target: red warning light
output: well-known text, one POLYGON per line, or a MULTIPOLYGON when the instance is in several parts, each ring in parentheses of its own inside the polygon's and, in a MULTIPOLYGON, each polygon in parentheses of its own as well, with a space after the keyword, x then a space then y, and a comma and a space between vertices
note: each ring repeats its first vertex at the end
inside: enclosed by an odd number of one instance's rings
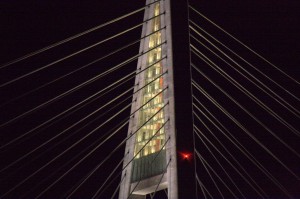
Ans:
POLYGON ((184 152, 179 152, 181 156, 182 159, 185 160, 189 160, 187 161, 191 160, 192 156, 192 154, 190 153, 185 152, 183 153, 184 152))

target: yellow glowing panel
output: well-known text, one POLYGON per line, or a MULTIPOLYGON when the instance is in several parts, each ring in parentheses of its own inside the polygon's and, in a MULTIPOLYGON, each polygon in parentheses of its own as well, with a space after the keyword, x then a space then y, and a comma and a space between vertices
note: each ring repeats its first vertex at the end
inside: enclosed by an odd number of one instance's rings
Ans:
MULTIPOLYGON (((150 154, 155 153, 161 150, 165 141, 164 129, 160 127, 164 124, 164 111, 162 110, 155 116, 149 121, 148 121, 164 104, 163 100, 163 96, 164 95, 160 94, 152 100, 140 110, 139 115, 139 120, 138 122, 139 126, 143 125, 148 120, 147 124, 142 127, 137 133, 135 143, 135 148, 134 155, 138 154, 135 158, 139 158, 150 154), (147 146, 144 145, 148 142, 147 146), (139 154, 138 153, 141 150, 139 154)), ((161 43, 161 33, 160 31, 149 36, 149 42, 145 45, 150 48, 155 48, 148 53, 146 58, 148 66, 154 65, 150 67, 145 71, 144 80, 145 84, 151 83, 144 88, 142 95, 141 104, 145 104, 147 102, 153 97, 159 93, 163 90, 163 77, 159 77, 162 73, 162 63, 152 64, 160 60, 162 56, 161 51, 161 47, 155 47, 161 43), (153 80, 157 78, 154 82, 153 80)), ((161 17, 157 17, 152 20, 152 32, 157 31, 161 27, 160 18, 161 17)), ((158 16, 160 12, 160 3, 155 4, 154 16, 158 16)))

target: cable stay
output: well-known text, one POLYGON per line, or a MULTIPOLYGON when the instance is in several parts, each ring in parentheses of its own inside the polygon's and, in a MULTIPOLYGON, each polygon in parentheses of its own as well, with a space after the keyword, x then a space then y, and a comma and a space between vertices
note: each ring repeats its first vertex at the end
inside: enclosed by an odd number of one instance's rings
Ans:
MULTIPOLYGON (((162 146, 160 150, 155 156, 151 162, 151 164, 150 162, 151 166, 161 152, 163 148, 164 148, 170 139, 170 136, 162 146)), ((97 193, 94 195, 92 199, 94 199, 97 195, 100 196, 104 191, 109 185, 110 186, 111 183, 109 183, 106 187, 106 188, 104 188, 100 193, 101 188, 106 184, 103 184, 99 190, 98 189, 99 194, 97 193)), ((122 173, 129 164, 127 164, 127 166, 126 164, 124 168, 123 166, 123 168, 111 182, 116 180, 117 176, 121 175, 122 173)), ((133 161, 136 156, 134 156, 129 162, 129 163, 133 161)), ((139 184, 140 180, 139 180, 136 186, 139 184)), ((128 155, 128 152, 127 153, 128 155)))
MULTIPOLYGON (((64 134, 90 117, 95 114, 99 112, 104 108, 119 98, 126 94, 134 88, 133 86, 132 88, 131 88, 127 90, 123 93, 99 108, 94 111, 81 119, 67 128, 62 131, 56 135, 45 142, 29 152, 24 155, 0 170, 0 172, 2 172, 14 165, 22 160, 35 152, 45 146, 51 142, 64 134)), ((131 98, 132 96, 132 95, 128 97, 131 98)), ((126 99, 128 99, 127 97, 126 99)))
MULTIPOLYGON (((131 95, 120 102, 116 104, 111 108, 95 118, 79 128, 75 131, 70 134, 66 137, 58 142, 59 143, 54 144, 49 148, 47 147, 46 151, 45 151, 41 153, 33 159, 30 162, 31 162, 41 157, 47 152, 55 148, 60 144, 67 140, 72 136, 91 124, 92 123, 113 110, 114 109, 128 100, 136 93, 137 93, 147 86, 152 83, 157 79, 161 77, 161 75, 160 75, 152 81, 146 84, 142 87, 138 89, 131 95)), ((44 146, 51 141, 55 139, 63 134, 79 123, 79 122, 84 120, 88 117, 84 117, 83 119, 64 130, 55 137, 52 138, 33 150, 24 155, 20 158, 16 160, 12 163, 8 165, 0 171, 1 172, 2 172, 20 161, 31 154, 44 146)), ((165 88, 156 95, 153 98, 153 99, 166 90, 168 88, 165 88)), ((98 109, 96 110, 100 110, 109 104, 113 102, 112 100, 105 105, 98 109)), ((25 163, 27 164, 24 164, 18 169, 16 171, 27 165, 29 162, 25 163)), ((127 90, 124 94, 128 92, 128 91, 132 89, 127 90)), ((117 99, 122 96, 119 96, 115 99, 117 99)), ((150 99, 148 103, 151 101, 150 99)), ((146 69, 147 68, 143 69, 146 70, 146 69)), ((141 72, 144 70, 140 71, 141 72)))
MULTIPOLYGON (((189 20, 189 21, 192 25, 196 27, 207 35, 216 42, 226 49, 238 58, 244 62, 248 65, 253 69, 259 73, 271 82, 280 88, 280 89, 288 94, 295 99, 299 101, 300 101, 300 98, 299 98, 296 96, 286 88, 285 88, 277 82, 275 81, 270 77, 264 73, 252 64, 246 60, 238 54, 224 44, 219 40, 214 37, 209 33, 199 26, 194 22, 190 19, 189 20)), ((205 36, 197 31, 198 30, 193 29, 198 35, 198 33, 200 34, 204 37, 205 36)), ((191 24, 189 27, 192 28, 191 24)), ((276 92, 274 95, 276 94, 277 96, 276 92)))
POLYGON ((264 61, 277 70, 285 76, 294 82, 299 85, 300 83, 300 82, 295 79, 286 73, 281 69, 275 65, 273 64, 265 58, 253 50, 245 44, 229 33, 212 21, 190 5, 188 5, 191 10, 192 10, 200 16, 212 24, 227 35, 233 39, 241 45, 257 56, 264 61))
MULTIPOLYGON (((214 178, 209 170, 206 166, 206 165, 203 160, 199 158, 202 164, 202 165, 207 173, 208 173, 209 177, 213 183, 215 187, 219 193, 222 198, 225 199, 224 196, 221 191, 219 187, 214 179, 214 178)), ((195 151, 196 154, 196 149, 194 149, 195 151)))
MULTIPOLYGON (((206 114, 201 111, 194 103, 194 105, 200 113, 214 125, 231 143, 259 169, 261 171, 279 188, 287 195, 290 196, 288 192, 274 177, 261 163, 257 161, 255 157, 242 145, 218 119, 212 114, 209 111, 202 103, 193 96, 193 97, 197 102, 206 112, 206 114), (207 116, 207 114, 208 114, 209 115, 218 123, 218 125, 207 116), (221 126, 228 134, 228 135, 220 128, 221 126)), ((248 173, 239 162, 226 148, 222 143, 215 135, 215 134, 210 131, 208 131, 218 142, 227 152, 232 158, 240 167, 251 180, 260 190, 265 195, 267 195, 257 184, 256 182, 248 173)))
MULTIPOLYGON (((58 114, 50 119, 46 121, 34 128, 30 130, 18 137, 10 141, 4 145, 0 147, 0 149, 4 148, 14 143, 24 137, 30 134, 36 130, 46 125, 47 124, 51 124, 45 127, 48 127, 58 122, 69 115, 91 103, 100 98, 106 94, 121 86, 121 85, 134 78, 136 75, 141 73, 152 66, 166 58, 167 57, 163 57, 163 58, 148 66, 142 70, 138 69, 115 82, 111 84, 103 89, 92 95, 80 102, 76 104, 64 111, 58 114), (96 97, 94 96, 98 96, 97 97, 93 99, 91 98, 96 97), (89 100, 91 99, 93 100, 87 102, 89 100), (82 104, 86 102, 86 104, 82 105, 82 104), (53 121, 55 121, 53 123, 49 123, 53 121), (118 83, 121 82, 121 84, 118 83)), ((142 89, 140 89, 133 93, 135 93, 141 90, 142 89)), ((114 100, 109 103, 107 104, 111 104, 114 100)), ((144 87, 148 85, 149 85, 149 83, 144 86, 144 87)), ((94 111, 94 113, 98 112, 99 111, 94 111)), ((154 79, 156 80, 158 77, 154 79)), ((153 81, 149 82, 152 83, 153 81)), ((118 99, 118 98, 119 97, 115 98, 118 99)), ((163 75, 166 73, 162 74, 163 75)), ((105 107, 104 105, 103 108, 105 107)))
POLYGON ((29 114, 33 113, 33 112, 45 107, 54 102, 80 89, 93 82, 122 67, 137 59, 147 53, 165 44, 167 42, 165 41, 150 49, 144 52, 138 54, 126 60, 119 64, 114 66, 106 71, 78 85, 69 90, 68 90, 61 94, 39 105, 34 108, 19 115, 15 117, 0 125, 0 127, 6 126, 6 125, 11 123, 29 114))
MULTIPOLYGON (((8 191, 1 197, 3 197, 10 193, 25 182, 29 179, 31 178, 42 170, 48 166, 56 160, 62 156, 77 145, 79 143, 88 137, 97 130, 105 124, 111 120, 119 114, 125 110, 126 110, 131 107, 131 102, 130 104, 126 106, 121 110, 107 120, 99 126, 84 136, 84 137, 77 141, 73 144, 67 149, 48 162, 43 166, 41 167, 33 173, 20 182, 8 191)), ((101 146, 107 139, 100 144, 101 146)), ((111 137, 115 134, 111 134, 110 137, 111 137)), ((129 121, 125 122, 128 123, 129 121)), ((125 127, 125 124, 124 125, 125 127)))
POLYGON ((263 123, 256 117, 251 113, 243 106, 237 101, 232 97, 223 89, 212 80, 208 77, 199 69, 193 64, 191 64, 194 69, 206 79, 212 84, 219 90, 227 97, 232 101, 241 109, 254 120, 260 125, 267 131, 275 138, 287 148, 299 158, 300 158, 300 154, 294 149, 289 146, 286 142, 279 137, 268 127, 263 123))
MULTIPOLYGON (((152 116, 145 122, 136 130, 132 133, 130 133, 130 135, 122 142, 123 144, 139 131, 141 128, 154 118, 154 116, 158 114, 161 110, 163 110, 166 105, 168 105, 169 102, 167 103, 161 108, 152 116)), ((123 166, 123 168, 120 172, 121 174, 124 170, 135 158, 142 150, 142 148, 125 166, 123 166)), ((168 119, 156 133, 160 131, 159 130, 170 120, 168 119)), ((143 106, 149 103, 149 102, 150 101, 146 102, 143 106)), ((152 163, 155 160, 157 156, 153 159, 152 163)), ((142 147, 143 149, 147 144, 147 143, 142 147)), ((135 112, 130 115, 132 115, 136 112, 135 110, 135 112)), ((164 145, 167 143, 166 141, 164 145)), ((156 97, 151 98, 153 99, 156 97)), ((163 148, 162 146, 161 151, 163 148)), ((137 112, 139 110, 138 108, 137 112)))
MULTIPOLYGON (((168 121, 169 123, 169 118, 154 134, 154 135, 150 137, 150 138, 142 147, 133 157, 129 162, 130 163, 139 155, 142 151, 150 142, 160 131, 165 125, 168 121)), ((132 195, 139 183, 140 183, 141 179, 136 183, 136 184, 132 191, 130 193, 128 197, 126 198, 128 198, 132 195)), ((152 165, 158 154, 157 154, 153 160, 151 161, 150 166, 152 166, 152 165)), ((127 165, 124 167, 123 166, 122 172, 126 167, 130 164, 125 164, 127 165)), ((159 152, 160 153, 163 149, 163 147, 162 147, 159 152)))
MULTIPOLYGON (((97 191, 98 193, 94 195, 92 199, 100 198, 101 195, 110 187, 112 183, 116 181, 119 177, 120 175, 121 177, 122 172, 119 172, 111 181, 106 184, 103 183, 99 190, 97 191), (106 185, 105 187, 103 186, 106 185), (103 189, 101 188, 104 187, 103 189)), ((125 175, 123 176, 126 176, 126 172, 125 175)))
POLYGON ((209 41, 204 37, 202 35, 198 35, 201 36, 203 38, 213 46, 220 52, 230 60, 237 66, 244 71, 254 79, 260 83, 265 88, 281 100, 282 101, 280 101, 273 96, 264 89, 262 88, 246 76, 225 60, 212 50, 196 38, 192 35, 189 35, 194 39, 200 44, 208 50, 225 63, 240 74, 242 76, 245 78, 262 91, 269 96, 275 101, 297 117, 300 118, 300 113, 296 108, 292 106, 287 102, 279 96, 273 91, 259 80, 253 75, 251 74, 246 70, 238 63, 232 59, 225 53, 220 49, 209 41))
MULTIPOLYGON (((107 155, 105 159, 97 165, 83 182, 85 182, 88 178, 89 177, 101 167, 112 155, 113 154, 124 144, 125 144, 128 139, 129 139, 139 131, 142 127, 156 116, 161 110, 163 110, 166 105, 168 105, 168 103, 161 108, 152 116, 139 128, 125 139, 116 147, 114 149, 109 155, 107 155)), ((35 198, 38 198, 42 196, 42 195, 52 187, 60 180, 66 175, 73 169, 81 162, 85 159, 82 159, 72 167, 59 178, 45 189, 35 198)), ((117 132, 121 129, 121 127, 109 136, 103 141, 102 140, 101 145, 104 143, 113 136, 117 132)), ((123 128, 129 121, 129 120, 122 126, 123 128)), ((147 104, 146 102, 143 106, 147 104)), ((98 144, 97 149, 99 146, 98 144)), ((96 150, 95 148, 93 151, 96 150)), ((91 154, 91 153, 92 152, 88 153, 91 154)), ((131 115, 133 115, 132 113, 131 115)))
POLYGON ((299 176, 296 174, 288 167, 273 153, 264 145, 254 136, 234 117, 222 106, 217 102, 205 91, 195 82, 193 80, 192 83, 198 91, 202 93, 205 97, 211 100, 214 104, 216 106, 229 118, 241 129, 252 139, 261 147, 272 157, 280 164, 292 175, 297 179, 300 180, 299 176))
POLYGON ((227 185, 224 181, 212 167, 200 154, 197 150, 198 149, 195 149, 196 157, 197 157, 206 164, 209 168, 222 183, 235 198, 238 198, 233 192, 227 185))
MULTIPOLYGON (((75 112, 83 108, 89 104, 109 93, 123 84, 130 80, 135 76, 131 77, 129 77, 135 74, 135 71, 134 71, 105 88, 86 98, 85 99, 60 113, 35 127, 34 128, 19 136, 6 143, 6 144, 0 147, 0 149, 2 149, 18 141, 23 138, 24 139, 22 140, 28 139, 35 134, 33 134, 33 132, 39 129, 40 131, 45 129, 52 125, 53 125, 70 115, 75 112), (30 137, 28 137, 24 138, 24 137, 28 135, 31 134, 30 137)), ((100 110, 108 105, 117 99, 122 96, 123 95, 121 95, 101 108, 100 110)), ((98 112, 99 111, 94 111, 94 113, 98 112)))
MULTIPOLYGON (((75 164, 67 171, 51 184, 47 186, 47 188, 42 191, 39 195, 35 197, 36 199, 41 197, 41 196, 58 182, 70 172, 82 162, 88 157, 95 151, 104 143, 116 134, 120 130, 125 126, 126 126, 129 121, 127 121, 120 127, 116 130, 99 144, 98 146, 91 151, 78 162, 75 164)), ((105 161, 111 157, 113 153, 117 151, 120 147, 120 145, 119 145, 101 162, 97 165, 96 169, 95 169, 90 173, 92 173, 97 169, 104 164, 105 161)), ((90 176, 91 174, 87 175, 90 176)))
MULTIPOLYGON (((60 154, 50 161, 26 178, 16 185, 11 189, 4 194, 3 197, 10 193, 25 182, 43 169, 45 168, 57 159, 73 148, 79 143, 88 137, 93 133, 96 131, 105 124, 111 120, 119 114, 125 110, 131 107, 131 103, 125 107, 121 110, 119 111, 103 123, 99 126, 87 134, 82 138, 75 143, 62 153, 60 154)), ((139 128, 138 128, 136 132, 140 129, 163 109, 169 103, 167 103, 152 116, 139 128)), ((128 118, 128 119, 134 114, 142 108, 148 103, 156 97, 158 96, 158 94, 152 98, 136 110, 132 113, 130 115, 128 118)), ((123 141, 123 145, 129 138, 135 134, 131 134, 127 139, 123 141)), ((113 135, 113 134, 109 136, 110 139, 113 135)), ((128 120, 126 123, 127 123, 130 121, 128 120)), ((109 139, 107 137, 107 139, 105 141, 109 139)), ((101 145, 104 143, 103 141, 101 145)), ((164 90, 167 89, 166 87, 164 90)))
MULTIPOLYGON (((127 152, 122 159, 114 169, 109 175, 106 179, 102 184, 101 186, 97 191, 92 197, 92 199, 96 199, 95 198, 99 193, 104 186, 105 185, 109 184, 108 183, 108 182, 116 172, 123 162, 126 155, 127 157, 128 153, 129 152, 127 152)), ((119 176, 118 174, 117 176, 119 176)))
POLYGON ((211 199, 214 199, 211 194, 201 181, 199 178, 197 172, 196 174, 195 177, 196 175, 196 180, 200 187, 202 191, 203 195, 205 199, 208 199, 206 195, 205 190, 207 192, 211 199))
MULTIPOLYGON (((222 169, 230 181, 238 191, 241 195, 243 198, 247 198, 244 195, 233 180, 226 170, 210 149, 206 144, 202 138, 201 138, 200 134, 203 135, 203 133, 195 126, 193 127, 197 130, 194 130, 197 136, 198 136, 202 143, 203 143, 210 153, 214 158, 218 164, 222 169)), ((196 116, 199 121, 200 117, 198 116, 196 116)), ((203 124, 203 123, 202 119, 200 122, 203 124)))
MULTIPOLYGON (((45 178, 41 181, 40 181, 38 185, 33 188, 28 192, 24 194, 22 198, 24 197, 32 191, 38 188, 40 184, 44 183, 44 182, 48 181, 49 178, 55 176, 53 175, 64 168, 80 156, 88 151, 93 147, 100 141, 104 138, 108 136, 109 135, 126 122, 126 120, 122 120, 124 121, 119 122, 115 127, 100 137, 90 145, 86 148, 82 150, 71 159, 67 161, 53 172, 51 174, 47 175, 47 178, 45 178)), ((66 196, 62 197, 65 198, 65 197, 66 196)), ((122 160, 121 163, 123 160, 122 158, 122 160)), ((116 167, 115 169, 117 169, 116 167)))
POLYGON ((161 1, 162 0, 158 0, 148 4, 143 7, 121 16, 109 21, 82 32, 70 37, 60 41, 48 46, 36 51, 32 52, 21 57, 11 61, 7 63, 0 66, 0 69, 6 68, 6 67, 19 62, 26 59, 39 54, 46 51, 58 46, 59 46, 75 39, 92 32, 96 30, 98 30, 104 27, 109 25, 126 18, 140 12, 146 10, 144 9, 151 5, 161 1))
MULTIPOLYGON (((145 148, 146 146, 159 132, 165 125, 169 120, 167 120, 151 138, 145 143, 141 150, 139 150, 139 151, 134 157, 134 159, 137 155, 138 154, 142 151, 143 148, 144 150, 144 146, 145 148)), ((71 197, 72 194, 74 194, 74 192, 78 190, 83 183, 96 171, 91 172, 79 185, 78 185, 70 195, 68 195, 68 198, 71 197)))
POLYGON ((121 185, 121 184, 126 176, 127 175, 124 175, 121 180, 119 184, 115 190, 111 198, 112 199, 114 199, 115 196, 121 185))
POLYGON ((28 115, 40 109, 45 107, 58 100, 78 90, 95 81, 103 77, 112 72, 136 59, 136 56, 131 57, 133 58, 128 59, 120 64, 119 64, 100 74, 78 85, 69 90, 68 90, 49 100, 39 105, 32 109, 27 111, 0 125, 0 127, 2 127, 28 115))
MULTIPOLYGON (((206 145, 200 135, 201 134, 214 148, 226 161, 226 162, 230 164, 230 165, 243 179, 256 193, 262 197, 262 198, 267 197, 267 195, 258 185, 248 173, 232 155, 228 150, 225 151, 230 154, 230 155, 238 164, 255 185, 256 185, 265 196, 262 196, 262 195, 252 184, 227 158, 218 150, 212 142, 208 140, 208 139, 200 130, 200 129, 195 126, 195 133, 199 139, 203 142, 204 145, 206 145)), ((196 113, 194 113, 196 117, 201 123, 203 125, 204 125, 207 130, 212 134, 213 134, 211 129, 206 125, 196 113)), ((220 143, 223 147, 224 148, 226 149, 226 147, 221 143, 220 143)), ((215 139, 219 140, 220 139, 215 138, 215 139)), ((209 148, 208 149, 210 152, 209 148)), ((222 167, 220 164, 219 165, 222 167)), ((239 190, 237 187, 236 188, 239 190)))
POLYGON ((155 195, 162 180, 164 176, 167 172, 168 167, 172 159, 170 158, 166 166, 166 168, 165 168, 163 173, 160 179, 158 184, 157 185, 155 190, 151 198, 153 199, 155 195))
MULTIPOLYGON (((80 120, 70 126, 58 134, 42 144, 31 151, 27 153, 13 162, 8 165, 0 170, 1 173, 22 160, 46 145, 64 134, 74 127, 79 124, 83 121, 87 119, 94 114, 98 112, 108 105, 115 101, 117 99, 121 97, 125 94, 132 90, 134 86, 123 93, 99 108, 94 111, 80 120)), ((142 87, 138 89, 131 95, 117 104, 115 106, 99 116, 92 121, 80 128, 75 131, 66 138, 62 140, 58 143, 51 147, 51 148, 55 148, 55 146, 67 139, 74 134, 78 132, 85 127, 100 117, 104 115, 120 104, 121 104, 126 101, 130 98, 136 93, 140 91, 148 85, 152 83, 157 79, 166 73, 164 73, 157 77, 153 80, 142 87)), ((145 105, 151 101, 153 99, 166 90, 168 88, 165 88, 148 101, 145 105)), ((93 132, 98 129, 103 126, 100 126, 93 130, 93 132)), ((146 70, 146 68, 139 72, 141 73, 144 70, 146 70)), ((43 154, 44 153, 40 154, 37 158, 43 154)), ((50 150, 49 147, 47 151, 50 150)))
MULTIPOLYGON (((226 150, 226 152, 230 154, 230 155, 236 162, 239 166, 246 174, 251 180, 253 182, 251 183, 233 164, 232 164, 225 155, 221 152, 220 151, 200 130, 200 129, 195 126, 195 133, 200 140, 202 141, 204 145, 206 145, 200 135, 201 134, 213 147, 226 161, 243 179, 259 196, 263 198, 268 197, 267 195, 258 185, 248 173, 242 166, 234 157, 226 148, 221 142, 221 146, 226 150), (258 191, 256 187, 253 186, 257 186, 258 188, 261 192, 258 191), (254 183, 255 184, 253 185, 252 183, 254 183), (264 194, 265 196, 261 195, 264 194)), ((211 135, 212 133, 212 132, 210 128, 206 125, 203 122, 197 114, 197 118, 200 121, 210 133, 211 135)), ((236 189, 240 192, 243 197, 245 197, 241 192, 237 186, 235 185, 236 189)), ((208 148, 206 148, 210 151, 212 151, 208 148)), ((218 160, 214 157, 214 158, 216 161, 218 160)), ((220 164, 219 162, 220 167, 222 167, 220 164)), ((232 183, 235 184, 233 181, 232 183)), ((196 113, 194 113, 195 114, 196 116, 196 113)), ((213 153, 212 155, 214 156, 213 153)), ((230 174, 225 174, 228 175, 230 174)), ((211 153, 213 152, 209 152, 211 153)), ((219 142, 219 139, 218 140, 219 142)))
POLYGON ((15 101, 28 95, 33 93, 54 83, 56 83, 61 80, 69 76, 86 68, 107 58, 130 47, 140 42, 141 40, 146 38, 166 28, 164 27, 163 27, 145 36, 144 36, 137 40, 133 41, 132 42, 113 51, 109 53, 82 66, 77 69, 74 70, 55 79, 40 86, 12 99, 11 99, 8 101, 1 104, 0 107, 2 107, 7 104, 15 101))
POLYGON ((15 82, 28 76, 36 73, 49 67, 68 59, 77 55, 81 53, 91 49, 106 42, 111 40, 126 33, 130 32, 130 31, 140 27, 143 26, 144 23, 146 23, 154 18, 158 17, 164 14, 165 13, 162 13, 154 17, 150 18, 139 24, 127 29, 127 30, 121 32, 103 40, 80 50, 66 56, 51 63, 41 67, 30 72, 20 76, 3 84, 0 85, 0 88, 6 86, 15 82))
POLYGON ((213 69, 217 72, 228 81, 238 89, 251 99, 257 104, 261 107, 268 113, 271 115, 290 130, 290 131, 294 133, 295 135, 300 136, 300 132, 276 113, 264 103, 251 93, 244 87, 229 75, 217 65, 197 49, 193 46, 191 44, 192 50, 192 52, 198 57, 206 63, 213 69))
MULTIPOLYGON (((225 199, 225 198, 216 182, 213 177, 212 175, 206 166, 206 165, 203 161, 202 159, 198 159, 201 161, 202 165, 209 176, 214 185, 222 198, 225 199)), ((196 153, 196 149, 194 148, 195 153, 196 153)), ((195 132, 194 130, 193 134, 195 132)))

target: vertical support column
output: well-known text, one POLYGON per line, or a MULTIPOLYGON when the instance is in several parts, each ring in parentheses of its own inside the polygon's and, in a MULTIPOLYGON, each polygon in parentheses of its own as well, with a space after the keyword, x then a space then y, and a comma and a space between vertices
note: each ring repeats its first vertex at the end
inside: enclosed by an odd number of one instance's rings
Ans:
MULTIPOLYGON (((138 59, 138 69, 144 69, 155 60, 163 58, 157 66, 155 66, 158 70, 163 69, 160 73, 164 75, 159 81, 159 85, 154 84, 153 87, 148 86, 134 95, 134 100, 131 111, 132 113, 142 106, 145 101, 146 95, 158 86, 160 90, 164 89, 161 99, 156 100, 152 106, 154 106, 153 110, 157 110, 163 106, 162 123, 155 123, 155 118, 152 126, 147 124, 141 130, 141 121, 143 121, 156 111, 154 111, 149 114, 142 110, 135 113, 131 119, 129 125, 128 136, 137 131, 127 142, 124 156, 124 167, 126 167, 121 175, 125 177, 120 186, 119 198, 123 199, 132 194, 129 198, 144 198, 146 195, 162 189, 168 189, 168 198, 177 199, 178 195, 177 162, 175 120, 174 88, 172 44, 171 15, 170 0, 147 0, 146 4, 152 4, 145 9, 144 21, 158 14, 157 8, 159 8, 159 20, 151 20, 143 25, 142 37, 150 34, 157 29, 156 25, 159 24, 159 28, 163 28, 159 33, 160 36, 155 38, 147 37, 140 42, 140 52, 146 52, 154 45, 162 44, 159 50, 154 53, 148 53, 138 59), (142 143, 147 140, 149 129, 156 128, 164 123, 162 135, 160 132, 161 138, 157 138, 154 144, 160 147, 158 152, 157 146, 149 151, 152 145, 149 143, 149 148, 142 148, 142 143), (158 168, 151 168, 148 163, 154 158, 156 162, 155 165, 158 168), (141 154, 138 154, 139 148, 141 148, 141 154), (137 155, 134 160, 131 162, 132 158, 137 155)), ((153 74, 156 77, 159 73, 153 71, 152 74, 148 69, 136 76, 135 82, 137 86, 135 91, 143 86, 150 81, 153 74)), ((153 91, 152 96, 158 91, 153 91)))
POLYGON ((165 48, 165 52, 164 52, 167 56, 165 67, 168 71, 165 82, 168 86, 167 95, 165 101, 169 101, 169 106, 167 107, 168 111, 166 111, 165 117, 170 119, 169 123, 166 127, 166 137, 170 139, 166 146, 167 157, 167 161, 171 160, 171 161, 167 170, 168 192, 168 198, 176 199, 180 197, 178 197, 178 178, 177 174, 178 170, 177 163, 177 145, 176 147, 177 141, 176 135, 175 112, 175 103, 174 94, 175 96, 174 87, 174 76, 173 53, 172 31, 171 20, 171 0, 164 0, 164 7, 162 8, 165 12, 165 20, 163 20, 162 25, 167 27, 165 31, 164 31, 162 36, 167 40, 167 44, 165 48))
MULTIPOLYGON (((178 152, 188 152, 193 154, 194 148, 194 144, 192 114, 192 103, 190 63, 189 42, 188 15, 188 1, 173 0, 171 6, 172 14, 173 52, 175 97, 176 131, 176 137, 177 141, 176 144, 178 152)), ((178 178, 178 198, 196 198, 195 171, 194 158, 188 161, 184 160, 180 157, 178 157, 177 162, 178 172, 177 170, 178 178)))
MULTIPOLYGON (((194 166, 193 162, 184 161, 178 156, 178 152, 190 151, 192 154, 194 149, 192 121, 192 111, 191 82, 189 56, 188 22, 187 13, 187 2, 183 1, 172 1, 172 17, 171 14, 171 0, 160 0, 159 5, 160 13, 165 13, 159 18, 160 28, 165 27, 160 33, 161 37, 159 40, 152 40, 147 37, 141 41, 140 48, 140 52, 146 52, 153 43, 162 43, 167 42, 161 46, 158 57, 165 58, 160 63, 165 74, 163 76, 163 87, 159 89, 168 87, 163 94, 163 103, 165 106, 163 115, 164 121, 168 121, 164 127, 164 140, 167 141, 165 147, 159 146, 166 156, 160 156, 160 160, 163 166, 168 165, 166 174, 161 168, 160 173, 146 177, 149 173, 146 162, 153 159, 154 155, 158 154, 155 148, 154 152, 148 150, 143 151, 133 162, 129 163, 137 152, 137 148, 141 148, 143 140, 147 132, 146 127, 143 134, 137 133, 138 137, 134 135, 126 144, 124 166, 128 165, 122 175, 127 175, 121 185, 119 199, 127 198, 132 191, 132 198, 144 198, 146 195, 162 189, 168 188, 168 198, 174 199, 183 198, 195 198, 195 185, 194 166), (138 179, 137 174, 144 177, 138 179), (171 27, 171 16, 173 23, 171 27), (162 161, 161 157, 166 159, 162 161)), ((128 136, 140 128, 140 121, 145 119, 143 115, 146 113, 138 111, 130 121, 128 136)), ((145 85, 151 75, 147 70, 136 77, 137 90, 145 85)), ((142 105, 147 90, 134 95, 135 100, 132 106, 132 113, 142 105)), ((154 0, 147 0, 146 4, 154 3, 145 10, 144 21, 155 15, 155 5, 154 0)), ((152 60, 147 53, 146 55, 141 57, 138 62, 138 68, 144 69, 152 60)), ((142 38, 143 37, 152 33, 154 20, 147 23, 143 26, 142 38)), ((157 57, 157 53, 150 55, 157 57)), ((155 127, 148 126, 150 129, 155 127)), ((151 90, 153 88, 146 88, 151 90)))

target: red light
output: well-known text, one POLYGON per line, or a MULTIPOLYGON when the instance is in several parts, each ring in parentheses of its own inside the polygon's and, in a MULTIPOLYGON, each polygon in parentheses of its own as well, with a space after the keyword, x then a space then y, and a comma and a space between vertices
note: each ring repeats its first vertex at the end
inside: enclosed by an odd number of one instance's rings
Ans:
POLYGON ((192 155, 191 153, 185 153, 187 152, 183 153, 184 152, 179 152, 183 160, 188 160, 189 161, 191 159, 192 155))

